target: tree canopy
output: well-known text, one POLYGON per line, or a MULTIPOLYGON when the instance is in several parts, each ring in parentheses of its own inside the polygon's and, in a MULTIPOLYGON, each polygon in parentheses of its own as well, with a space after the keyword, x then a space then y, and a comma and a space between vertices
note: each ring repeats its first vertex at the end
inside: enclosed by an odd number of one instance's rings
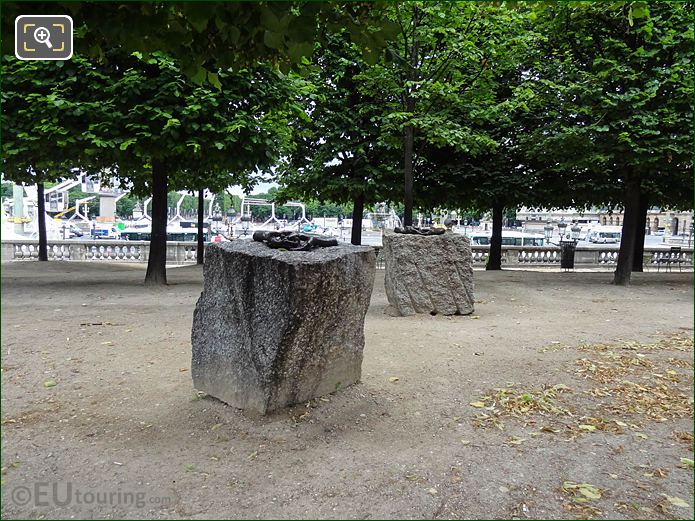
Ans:
POLYGON ((414 207, 494 208, 493 217, 521 205, 555 207, 603 205, 626 208, 617 282, 626 284, 625 267, 638 254, 640 217, 649 205, 692 208, 693 3, 623 1, 607 3, 501 2, 314 3, 310 2, 202 3, 5 3, 2 27, 7 31, 14 15, 26 11, 71 14, 76 21, 76 55, 70 62, 22 62, 3 57, 3 170, 7 178, 25 182, 50 181, 70 174, 73 168, 113 175, 142 195, 154 190, 158 178, 160 207, 169 189, 219 190, 236 183, 249 190, 262 172, 281 183, 276 200, 294 198, 352 206, 355 216, 377 201, 404 202, 404 222, 411 223, 414 207))

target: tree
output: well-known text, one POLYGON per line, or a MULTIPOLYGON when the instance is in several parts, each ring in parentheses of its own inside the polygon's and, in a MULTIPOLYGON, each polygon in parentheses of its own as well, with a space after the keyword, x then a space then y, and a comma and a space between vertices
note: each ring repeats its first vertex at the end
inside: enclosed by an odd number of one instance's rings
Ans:
MULTIPOLYGON (((457 118, 465 108, 470 89, 487 66, 480 51, 491 29, 484 16, 486 7, 462 4, 430 4, 413 2, 404 7, 390 5, 387 14, 401 31, 386 43, 386 55, 375 64, 360 59, 357 49, 339 39, 324 43, 315 55, 314 64, 318 71, 313 80, 317 87, 303 101, 312 120, 303 126, 304 132, 292 163, 281 173, 281 182, 286 185, 289 193, 309 198, 339 202, 352 201, 359 215, 365 204, 405 198, 404 224, 412 224, 413 202, 413 184, 419 175, 415 168, 425 160, 419 156, 426 148, 476 152, 495 145, 484 133, 474 133, 457 118), (395 174, 398 157, 405 158, 405 183, 398 189, 395 174)), ((353 219, 353 241, 359 242, 360 228, 353 219)))
MULTIPOLYGON (((365 205, 395 198, 393 190, 396 157, 393 149, 380 140, 379 120, 383 110, 378 99, 360 86, 360 74, 369 68, 356 46, 348 41, 345 34, 339 33, 329 37, 314 55, 312 73, 308 77, 300 99, 306 111, 292 125, 297 130, 295 150, 283 163, 278 173, 278 179, 283 187, 278 197, 280 201, 293 198, 352 205, 352 244, 361 245, 362 219, 365 205)), ((308 214, 317 214, 308 207, 308 214)))
POLYGON ((514 209, 523 204, 531 204, 552 198, 553 194, 542 191, 538 183, 537 166, 526 154, 525 135, 534 124, 534 119, 543 107, 530 108, 527 103, 528 91, 524 86, 539 53, 538 44, 540 37, 531 24, 528 7, 496 11, 487 15, 488 33, 481 60, 487 65, 452 105, 456 108, 452 115, 469 136, 465 146, 455 146, 424 144, 420 150, 420 175, 416 180, 420 203, 428 207, 438 206, 486 209, 491 208, 493 225, 486 270, 501 270, 502 227, 505 209, 514 209))
POLYGON ((231 184, 253 185, 257 173, 270 168, 288 144, 291 132, 286 122, 291 108, 288 104, 294 83, 273 68, 261 66, 236 72, 221 71, 214 77, 215 87, 198 86, 187 78, 173 60, 160 53, 152 53, 147 59, 136 53, 131 56, 115 55, 110 57, 108 83, 102 86, 105 97, 87 135, 90 139, 107 143, 111 157, 118 165, 116 176, 136 194, 152 193, 152 231, 146 283, 155 284, 166 283, 166 248, 167 194, 169 189, 198 191, 207 188, 214 192, 222 190, 231 184))
POLYGON ((391 92, 384 106, 387 111, 385 121, 390 124, 384 129, 399 130, 402 136, 404 208, 404 226, 412 225, 415 179, 417 175, 418 153, 416 138, 427 144, 467 152, 472 145, 486 145, 475 141, 484 136, 471 135, 470 129, 460 124, 454 113, 461 109, 461 102, 470 88, 487 68, 488 63, 484 49, 494 30, 494 25, 488 22, 488 15, 498 8, 483 4, 410 2, 406 4, 394 4, 389 14, 399 29, 397 35, 389 42, 383 67, 374 67, 372 77, 375 87, 380 84, 390 88, 391 92))
POLYGON ((546 25, 550 49, 542 83, 548 87, 560 116, 534 137, 537 148, 553 149, 557 152, 553 168, 574 171, 579 187, 586 186, 593 202, 612 204, 619 199, 624 207, 623 232, 614 283, 627 286, 644 238, 642 215, 650 204, 692 207, 692 150, 693 80, 691 69, 693 37, 692 18, 692 2, 672 4, 637 2, 618 2, 607 5, 587 4, 563 4, 544 9, 542 19, 546 25))
POLYGON ((90 97, 91 85, 102 79, 97 71, 84 66, 84 62, 77 57, 69 62, 48 62, 20 61, 6 55, 2 60, 3 88, 1 92, 3 140, 2 145, 3 177, 17 183, 36 184, 39 242, 39 261, 48 261, 45 216, 44 183, 57 181, 74 176, 77 168, 87 171, 97 168, 91 160, 99 157, 98 144, 88 142, 82 135, 84 115, 95 108, 94 100, 90 97))
POLYGON ((287 121, 293 82, 271 67, 260 66, 235 72, 221 71, 213 77, 214 86, 199 86, 187 78, 173 61, 161 53, 153 53, 146 59, 141 55, 127 55, 118 49, 108 54, 104 63, 92 63, 78 56, 69 62, 40 67, 34 62, 19 62, 13 58, 5 58, 6 88, 3 92, 3 102, 10 110, 3 112, 3 127, 7 129, 3 145, 4 171, 9 180, 40 182, 64 177, 77 168, 106 176, 114 175, 137 195, 152 194, 152 237, 146 282, 165 283, 167 203, 168 188, 196 190, 208 188, 218 191, 231 184, 253 185, 256 173, 270 167, 287 144, 291 134, 287 121))

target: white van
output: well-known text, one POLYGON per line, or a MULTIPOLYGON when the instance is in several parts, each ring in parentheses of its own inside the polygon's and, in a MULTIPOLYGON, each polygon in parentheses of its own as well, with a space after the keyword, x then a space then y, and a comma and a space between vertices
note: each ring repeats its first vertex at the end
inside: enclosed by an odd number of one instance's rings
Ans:
POLYGON ((601 244, 619 244, 621 240, 621 236, 622 228, 619 226, 602 226, 591 229, 587 236, 587 240, 592 243, 601 244))
MULTIPOLYGON (((545 242, 545 238, 543 234, 528 233, 513 231, 502 231, 502 245, 505 246, 509 245, 516 246, 543 246, 545 242)), ((472 245, 490 245, 491 232, 474 232, 469 235, 472 245)))

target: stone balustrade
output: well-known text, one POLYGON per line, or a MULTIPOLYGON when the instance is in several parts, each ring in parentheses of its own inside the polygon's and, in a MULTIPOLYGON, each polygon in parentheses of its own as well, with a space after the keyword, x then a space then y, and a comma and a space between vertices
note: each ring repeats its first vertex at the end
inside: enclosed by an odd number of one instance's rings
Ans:
MULTIPOLYGON (((48 256, 52 260, 129 262, 147 262, 149 255, 149 241, 97 240, 48 240, 48 256)), ((560 249, 556 246, 502 246, 502 264, 509 267, 560 266, 560 249)), ((575 255, 575 263, 576 267, 609 266, 616 265, 619 248, 615 245, 592 245, 592 247, 578 246, 575 255)), ((1 245, 2 260, 35 260, 38 256, 38 240, 2 240, 1 245)), ((171 264, 187 264, 196 262, 197 246, 195 242, 172 242, 167 242, 167 262, 171 264)), ((664 258, 672 254, 669 247, 647 247, 644 251, 644 266, 657 266, 663 263, 664 258)), ((489 252, 489 246, 473 245, 472 256, 474 266, 485 266, 489 252)), ((693 248, 683 248, 678 255, 683 268, 693 268, 693 248)), ((376 246, 377 258, 377 269, 384 269, 380 246, 376 246)))
MULTIPOLYGON (((559 246, 502 246, 502 266, 522 268, 526 266, 549 266, 560 265, 561 256, 559 246)), ((611 266, 617 263, 619 247, 614 245, 589 247, 577 246, 575 254, 575 263, 576 267, 611 266)), ((656 266, 667 256, 672 255, 669 247, 645 247, 644 252, 644 266, 656 266)), ((473 266, 484 266, 487 261, 490 247, 486 245, 472 245, 473 266)), ((683 248, 679 255, 683 267, 693 268, 693 248, 683 248)), ((379 252, 381 247, 376 247, 377 253, 377 268, 383 268, 383 262, 379 252)))
MULTIPOLYGON (((48 240, 48 260, 97 261, 126 262, 147 262, 149 257, 149 250, 150 246, 148 241, 98 240, 77 241, 73 240, 48 240)), ((38 240, 3 240, 1 244, 2 260, 34 260, 38 258, 38 240)), ((196 263, 197 247, 196 242, 167 242, 167 262, 173 264, 196 263)))

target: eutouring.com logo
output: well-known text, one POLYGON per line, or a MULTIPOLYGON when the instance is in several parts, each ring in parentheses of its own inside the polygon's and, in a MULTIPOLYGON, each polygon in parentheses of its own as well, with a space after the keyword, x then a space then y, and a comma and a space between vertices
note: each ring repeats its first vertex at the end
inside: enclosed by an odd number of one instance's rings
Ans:
POLYGON ((56 482, 37 482, 28 486, 22 485, 11 487, 10 500, 15 506, 54 507, 83 506, 87 507, 106 506, 121 506, 139 508, 147 506, 166 506, 170 504, 172 498, 165 496, 149 496, 143 491, 121 490, 104 490, 82 489, 69 482, 60 483, 56 482))

